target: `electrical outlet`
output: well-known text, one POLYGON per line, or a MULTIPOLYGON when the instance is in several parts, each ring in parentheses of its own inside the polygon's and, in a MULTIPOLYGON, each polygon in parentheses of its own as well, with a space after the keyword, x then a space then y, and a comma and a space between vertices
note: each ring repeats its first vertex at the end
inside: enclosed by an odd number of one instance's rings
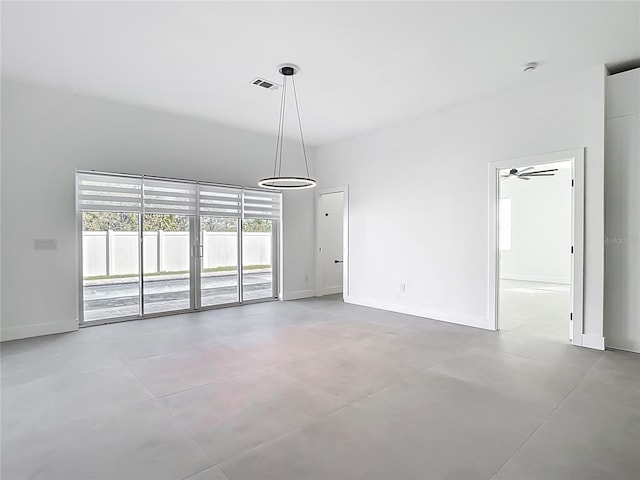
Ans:
POLYGON ((401 283, 400 286, 400 292, 405 293, 406 293, 406 285, 405 283, 401 283))

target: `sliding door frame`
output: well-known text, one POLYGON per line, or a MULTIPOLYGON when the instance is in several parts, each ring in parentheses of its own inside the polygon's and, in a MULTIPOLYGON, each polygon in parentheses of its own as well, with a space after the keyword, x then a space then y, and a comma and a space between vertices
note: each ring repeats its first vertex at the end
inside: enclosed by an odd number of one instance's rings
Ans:
MULTIPOLYGON (((189 277, 190 291, 190 308, 145 314, 144 306, 144 211, 138 214, 138 283, 139 293, 138 314, 134 315, 85 321, 84 316, 84 255, 83 232, 83 211, 76 207, 76 221, 78 245, 78 321, 80 327, 86 327, 183 314, 279 300, 280 294, 280 269, 281 221, 277 219, 266 219, 272 222, 271 240, 272 296, 259 299, 243 300, 243 215, 225 217, 237 219, 237 263, 238 301, 202 307, 201 294, 201 272, 203 257, 199 255, 203 250, 200 227, 201 217, 214 215, 201 214, 189 215, 189 223, 190 273, 189 277)), ((92 171, 76 170, 76 173, 101 174, 106 176, 132 178, 146 178, 162 180, 236 188, 243 192, 248 189, 242 186, 205 182, 163 177, 92 171)), ((242 210, 243 211, 244 194, 240 194, 242 210)), ((247 190, 260 191, 264 190, 251 188, 247 190)), ((280 208, 282 208, 282 198, 280 198, 280 208)))

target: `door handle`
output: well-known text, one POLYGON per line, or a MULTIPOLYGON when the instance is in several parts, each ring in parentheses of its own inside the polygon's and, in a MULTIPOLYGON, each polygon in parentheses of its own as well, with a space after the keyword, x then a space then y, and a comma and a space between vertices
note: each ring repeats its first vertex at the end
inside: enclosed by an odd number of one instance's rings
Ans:
POLYGON ((204 249, 202 244, 200 244, 199 247, 199 257, 203 258, 203 251, 204 249))
POLYGON ((343 260, 334 260, 334 263, 337 264, 339 263, 343 263, 343 260))

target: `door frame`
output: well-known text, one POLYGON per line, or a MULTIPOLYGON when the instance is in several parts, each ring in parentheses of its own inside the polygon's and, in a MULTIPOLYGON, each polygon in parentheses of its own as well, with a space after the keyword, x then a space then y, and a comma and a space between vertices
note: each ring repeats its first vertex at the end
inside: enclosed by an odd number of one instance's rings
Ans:
POLYGON ((507 168, 515 168, 533 165, 566 161, 571 161, 572 171, 572 242, 573 252, 571 266, 571 297, 570 334, 572 345, 583 346, 584 324, 583 299, 584 293, 584 148, 554 152, 539 155, 489 162, 488 169, 489 199, 489 225, 488 258, 489 262, 488 277, 488 297, 487 308, 488 324, 493 326, 495 331, 499 329, 499 261, 498 228, 499 189, 499 170, 507 168))
POLYGON ((333 187, 320 189, 316 189, 315 194, 314 219, 315 235, 315 296, 319 297, 323 295, 322 281, 323 281, 320 249, 319 232, 319 200, 322 195, 337 193, 343 193, 343 293, 343 299, 349 298, 349 230, 349 186, 347 185, 333 187))

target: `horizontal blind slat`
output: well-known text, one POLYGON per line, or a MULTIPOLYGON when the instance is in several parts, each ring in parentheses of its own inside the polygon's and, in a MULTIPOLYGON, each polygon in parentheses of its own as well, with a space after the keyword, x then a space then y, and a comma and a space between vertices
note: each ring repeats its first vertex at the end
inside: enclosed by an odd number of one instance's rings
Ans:
POLYGON ((149 213, 183 215, 194 215, 197 213, 196 202, 196 184, 184 182, 143 178, 143 196, 144 212, 149 213))
POLYGON ((184 181, 165 180, 140 176, 131 176, 101 173, 76 172, 76 203, 78 210, 85 211, 142 212, 165 214, 188 215, 204 215, 230 217, 240 217, 250 219, 266 219, 279 220, 281 213, 281 194, 270 191, 264 191, 248 188, 184 181))
POLYGON ((281 195, 278 193, 249 190, 243 191, 243 217, 246 219, 267 219, 276 220, 280 219, 281 207, 281 195))
POLYGON ((213 185, 199 185, 199 203, 198 207, 201 214, 212 216, 225 216, 240 217, 242 212, 241 203, 241 197, 242 191, 240 188, 236 189, 228 187, 220 187, 213 185))
POLYGON ((76 205, 78 210, 87 211, 142 212, 142 186, 141 177, 126 177, 86 173, 76 173, 76 205))

